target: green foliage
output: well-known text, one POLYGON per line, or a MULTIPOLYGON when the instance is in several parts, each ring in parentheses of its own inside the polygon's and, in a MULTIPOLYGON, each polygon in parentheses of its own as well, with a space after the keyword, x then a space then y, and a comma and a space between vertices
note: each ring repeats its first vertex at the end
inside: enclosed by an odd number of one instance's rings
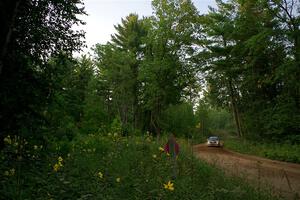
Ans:
POLYGON ((47 128, 49 133, 49 138, 53 137, 59 139, 66 136, 70 141, 77 133, 80 128, 80 124, 83 119, 84 111, 85 107, 84 106, 89 83, 93 75, 92 65, 90 59, 84 56, 77 60, 72 59, 63 54, 52 58, 49 62, 49 75, 48 77, 52 83, 49 89, 51 91, 49 95, 51 99, 44 111, 44 116, 47 120, 48 124, 47 128))
POLYGON ((147 28, 143 19, 139 19, 138 15, 134 14, 130 14, 124 19, 122 19, 122 23, 115 26, 117 33, 112 36, 112 41, 106 45, 96 45, 95 49, 97 66, 101 73, 100 78, 106 82, 107 89, 110 93, 109 96, 111 101, 110 105, 113 109, 112 116, 118 115, 121 119, 122 125, 126 129, 133 129, 139 126, 138 116, 140 112, 138 98, 139 94, 140 84, 138 80, 138 76, 140 68, 140 64, 143 57, 143 40, 147 33, 147 28))
POLYGON ((109 114, 108 116, 107 110, 105 107, 105 98, 102 92, 101 87, 103 87, 102 83, 98 81, 95 77, 93 77, 88 84, 87 88, 83 105, 83 115, 81 119, 81 130, 86 134, 95 133, 99 133, 105 131, 109 128, 108 125, 110 121, 109 114))
POLYGON ((232 115, 227 111, 223 109, 210 109, 208 113, 209 124, 209 128, 212 130, 229 130, 234 131, 234 127, 235 129, 233 122, 232 115))
MULTIPOLYGON (((7 199, 45 199, 49 198, 58 199, 85 199, 89 198, 96 199, 195 199, 199 198, 204 199, 274 199, 273 197, 266 195, 261 191, 259 193, 239 179, 225 178, 222 172, 205 164, 195 159, 192 155, 189 148, 185 142, 181 143, 181 151, 177 160, 177 177, 174 181, 172 178, 173 170, 173 162, 167 154, 159 149, 160 145, 154 142, 152 136, 144 137, 131 137, 125 138, 117 135, 105 137, 98 135, 91 134, 78 137, 71 143, 67 142, 57 145, 55 149, 47 149, 47 154, 40 158, 42 149, 33 147, 30 142, 26 146, 30 149, 30 155, 34 151, 38 157, 29 161, 24 160, 21 162, 16 161, 8 163, 7 152, 1 151, 1 159, 4 161, 0 168, 1 180, 0 185, 1 197, 7 199), (165 189, 164 185, 169 181, 172 181, 174 190, 165 189), (63 152, 61 147, 65 145, 69 146, 68 152, 63 152)), ((15 140, 6 146, 8 150, 11 145, 15 147, 15 140)))
POLYGON ((162 127, 160 122, 164 111, 171 105, 176 105, 184 98, 193 96, 196 82, 196 71, 190 59, 190 55, 195 51, 192 45, 192 41, 194 41, 196 36, 192 33, 198 27, 196 23, 197 15, 197 11, 194 6, 190 1, 180 2, 182 1, 153 1, 154 16, 148 19, 149 28, 147 37, 145 41, 145 56, 143 60, 138 78, 142 85, 140 98, 141 106, 146 114, 145 118, 147 119, 146 124, 146 129, 159 135, 162 127))
POLYGON ((0 94, 1 98, 0 105, 0 137, 2 138, 12 132, 17 133, 21 129, 31 129, 30 133, 38 131, 43 127, 48 126, 44 116, 45 108, 52 99, 50 98, 52 90, 56 80, 51 80, 48 75, 54 74, 57 72, 47 64, 51 56, 64 53, 70 56, 73 51, 80 49, 83 43, 82 38, 85 34, 81 31, 72 29, 73 25, 84 23, 77 17, 85 13, 81 1, 31 1, 21 1, 14 0, 1 3, 1 24, 3 24, 0 33, 0 94))
POLYGON ((205 100, 200 100, 195 115, 197 123, 196 126, 196 130, 197 134, 195 135, 200 135, 205 137, 205 138, 211 135, 211 134, 216 135, 224 130, 226 130, 229 132, 235 132, 235 127, 233 123, 232 116, 228 111, 224 109, 216 108, 211 107, 209 103, 205 102, 205 100))
POLYGON ((205 102, 200 101, 199 105, 198 106, 195 114, 197 122, 196 127, 199 134, 204 136, 208 136, 210 132, 210 127, 209 110, 209 105, 204 103, 205 102))
POLYGON ((200 23, 203 27, 204 37, 199 40, 199 44, 205 47, 198 54, 198 60, 203 63, 201 69, 208 84, 206 96, 212 105, 223 108, 227 107, 232 110, 238 135, 256 138, 271 138, 275 140, 280 140, 291 135, 299 135, 299 118, 300 114, 299 103, 299 85, 294 77, 299 75, 299 68, 294 67, 299 64, 299 37, 294 35, 299 33, 299 13, 293 11, 300 8, 299 2, 289 1, 223 1, 219 0, 216 9, 211 8, 208 14, 200 16, 200 23))
POLYGON ((228 137, 225 141, 225 147, 241 153, 249 154, 264 157, 275 160, 290 162, 295 163, 300 163, 300 148, 298 144, 292 144, 296 142, 292 139, 291 138, 290 142, 282 143, 275 143, 271 140, 267 141, 255 141, 233 138, 235 137, 228 137))
POLYGON ((163 128, 161 122, 163 116, 165 111, 169 106, 179 104, 182 99, 187 99, 188 96, 191 102, 193 94, 196 94, 196 71, 191 61, 190 56, 194 50, 192 41, 196 39, 193 27, 198 27, 196 23, 197 13, 196 9, 190 1, 182 2, 178 1, 174 2, 170 1, 153 1, 154 17, 139 19, 136 14, 130 14, 119 24, 115 26, 116 32, 112 37, 112 40, 105 45, 96 45, 95 52, 95 61, 100 73, 99 79, 105 81, 109 101, 104 102, 111 108, 110 117, 120 116, 122 124, 122 128, 124 132, 131 132, 137 129, 143 131, 147 131, 159 135, 163 128))
POLYGON ((164 130, 168 132, 173 133, 178 137, 183 137, 190 138, 192 135, 194 131, 195 123, 195 118, 192 105, 188 103, 181 103, 183 104, 173 105, 171 106, 163 112, 161 122, 163 129, 164 130))
POLYGON ((120 118, 117 117, 112 121, 110 129, 113 134, 115 134, 120 135, 122 130, 122 126, 120 118))

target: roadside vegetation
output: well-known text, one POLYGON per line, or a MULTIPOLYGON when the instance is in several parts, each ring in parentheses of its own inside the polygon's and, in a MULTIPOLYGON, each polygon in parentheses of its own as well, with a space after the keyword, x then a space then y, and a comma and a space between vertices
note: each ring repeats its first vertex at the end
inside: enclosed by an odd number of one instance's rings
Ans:
POLYGON ((0 186, 1 199, 129 199, 201 199, 205 200, 222 199, 274 199, 267 192, 257 191, 242 180, 237 178, 227 178, 221 171, 206 164, 193 157, 192 153, 186 142, 180 144, 181 149, 176 162, 176 176, 174 180, 173 162, 170 156, 163 149, 166 139, 157 140, 148 134, 142 137, 123 137, 116 133, 110 134, 105 136, 98 134, 91 134, 77 137, 71 142, 62 142, 46 146, 19 138, 6 139, 7 146, 1 153, 1 165, 0 169, 1 179, 0 186))
POLYGON ((231 150, 242 153, 247 154, 263 157, 275 160, 290 162, 295 163, 300 163, 300 145, 291 143, 291 142, 280 143, 276 143, 271 141, 255 141, 247 140, 242 138, 232 137, 230 137, 230 136, 226 138, 225 143, 225 147, 231 150))

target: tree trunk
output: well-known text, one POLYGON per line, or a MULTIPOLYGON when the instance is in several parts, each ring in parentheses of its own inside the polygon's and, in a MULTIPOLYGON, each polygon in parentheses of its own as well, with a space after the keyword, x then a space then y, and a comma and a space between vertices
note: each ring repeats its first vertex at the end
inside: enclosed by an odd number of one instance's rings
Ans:
POLYGON ((157 137, 159 138, 160 132, 158 129, 159 129, 156 124, 156 121, 153 113, 151 110, 150 119, 150 125, 151 129, 155 131, 157 137))
MULTIPOLYGON (((6 32, 5 29, 6 27, 2 27, 3 29, 3 33, 0 35, 3 37, 3 41, 0 54, 0 75, 1 75, 3 68, 3 64, 4 66, 3 60, 6 54, 8 45, 11 39, 11 37, 13 29, 15 22, 15 20, 17 16, 18 8, 20 4, 21 0, 16 0, 18 1, 14 1, 12 5, 13 5, 12 14, 8 13, 6 17, 5 15, 2 20, 6 20, 7 22, 7 28, 6 32)), ((3 3, 0 3, 4 5, 1 10, 2 13, 9 12, 9 4, 7 1, 6 3, 2 2, 3 3), (2 9, 5 9, 5 11, 3 10, 2 9)))
POLYGON ((232 80, 230 79, 228 82, 229 90, 230 94, 231 104, 232 109, 235 121, 238 135, 238 137, 242 137, 243 135, 242 127, 241 122, 241 120, 238 109, 236 102, 236 99, 234 91, 232 84, 232 80))
POLYGON ((132 73, 133 71, 134 80, 133 89, 132 87, 133 95, 133 126, 136 130, 137 126, 138 106, 138 79, 137 81, 138 77, 138 63, 136 63, 131 66, 132 73))

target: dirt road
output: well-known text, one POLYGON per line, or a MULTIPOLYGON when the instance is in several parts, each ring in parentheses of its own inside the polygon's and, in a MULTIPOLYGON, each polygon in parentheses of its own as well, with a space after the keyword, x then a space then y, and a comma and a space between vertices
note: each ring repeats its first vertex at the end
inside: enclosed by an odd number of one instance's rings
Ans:
POLYGON ((211 164, 223 169, 226 174, 233 175, 237 175, 247 180, 252 183, 259 188, 271 188, 274 194, 282 197, 285 199, 300 199, 300 164, 296 164, 277 161, 261 158, 259 157, 246 155, 230 151, 223 148, 213 147, 208 147, 204 144, 200 144, 193 147, 195 156, 211 164))

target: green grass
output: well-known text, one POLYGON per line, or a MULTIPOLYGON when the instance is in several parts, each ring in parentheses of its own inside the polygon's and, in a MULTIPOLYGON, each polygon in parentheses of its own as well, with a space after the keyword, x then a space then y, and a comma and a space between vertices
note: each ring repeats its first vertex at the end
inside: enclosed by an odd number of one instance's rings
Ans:
POLYGON ((0 168, 1 183, 0 188, 1 199, 81 199, 149 199, 200 199, 207 200, 220 199, 224 200, 241 199, 275 199, 269 195, 260 193, 238 178, 227 178, 221 171, 201 162, 192 156, 189 146, 186 142, 181 141, 181 150, 177 160, 176 180, 172 178, 174 173, 172 159, 165 153, 160 151, 159 147, 166 142, 164 138, 160 143, 151 137, 129 137, 89 135, 77 137, 73 142, 65 142, 41 148, 36 148, 30 143, 21 148, 17 147, 21 142, 15 145, 15 140, 1 151, 2 164, 0 168), (174 185, 174 191, 167 190, 163 187, 170 180, 174 185), (53 167, 56 163, 59 167, 56 172, 53 167), (58 161, 61 155, 63 161, 58 161), (20 149, 16 154, 15 149, 20 149), (11 173, 13 168, 16 173, 11 173))
POLYGON ((276 160, 296 163, 300 163, 300 145, 293 145, 285 143, 281 144, 277 143, 265 142, 255 142, 237 138, 235 137, 227 137, 225 141, 225 147, 234 151, 247 154, 254 155, 271 159, 276 160))

